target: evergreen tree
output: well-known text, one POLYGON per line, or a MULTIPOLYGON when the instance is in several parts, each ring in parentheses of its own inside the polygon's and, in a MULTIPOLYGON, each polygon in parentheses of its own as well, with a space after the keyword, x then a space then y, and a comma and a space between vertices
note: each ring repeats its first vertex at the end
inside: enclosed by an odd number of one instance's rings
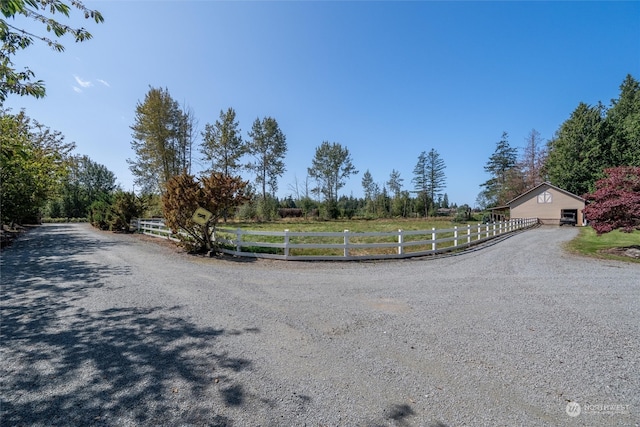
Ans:
POLYGON ((511 147, 508 141, 508 136, 507 132, 503 132, 501 139, 497 142, 495 151, 490 157, 484 168, 492 177, 480 186, 485 188, 482 193, 483 198, 488 207, 501 205, 505 203, 516 196, 510 184, 514 179, 517 172, 515 168, 517 164, 517 148, 511 147))
POLYGON ((400 172, 393 169, 387 182, 388 189, 393 193, 395 199, 398 197, 402 189, 402 182, 404 181, 400 176, 400 172))
POLYGON ((422 151, 418 157, 418 161, 413 171, 414 176, 412 182, 414 185, 414 192, 417 195, 416 199, 422 200, 425 218, 428 214, 430 201, 429 200, 428 178, 427 165, 427 156, 425 151, 422 151))
POLYGON ((592 190, 596 180, 602 177, 604 168, 611 164, 611 152, 604 136, 605 127, 603 114, 604 108, 601 104, 593 107, 580 103, 568 120, 563 123, 556 135, 548 144, 548 155, 544 167, 544 172, 552 184, 578 195, 584 194, 592 190))
POLYGON ((414 184, 414 191, 424 200, 425 217, 434 211, 436 198, 445 187, 446 178, 444 173, 445 165, 443 160, 435 149, 431 149, 428 153, 423 151, 418 157, 418 161, 414 170, 414 177, 412 181, 414 184))
POLYGON ((633 166, 640 167, 640 83, 628 74, 620 87, 620 93, 619 98, 611 100, 612 106, 607 112, 605 120, 609 133, 610 142, 606 145, 611 148, 611 163, 607 166, 633 166))
MULTIPOLYGON (((446 167, 444 161, 435 149, 431 149, 427 154, 426 161, 427 183, 427 190, 429 193, 430 199, 433 203, 437 196, 441 196, 441 191, 445 188, 446 178, 444 171, 446 167)), ((433 211, 433 205, 431 210, 433 211)))
POLYGON ((374 196, 375 188, 375 183, 371 174, 368 168, 363 175, 362 181, 362 185, 364 193, 365 202, 372 200, 374 196))

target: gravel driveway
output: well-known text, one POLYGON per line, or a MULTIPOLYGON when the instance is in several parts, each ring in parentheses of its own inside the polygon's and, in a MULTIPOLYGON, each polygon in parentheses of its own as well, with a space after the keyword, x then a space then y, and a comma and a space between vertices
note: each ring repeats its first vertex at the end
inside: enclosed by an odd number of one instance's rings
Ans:
POLYGON ((96 232, 87 225, 65 224, 37 227, 2 253, 1 402, 2 426, 179 426, 559 426, 640 425, 640 265, 580 258, 563 252, 560 245, 576 235, 576 228, 543 227, 517 234, 496 244, 457 255, 389 262, 313 263, 226 260, 191 257, 136 236, 96 232), (578 402, 582 413, 574 417, 567 414, 567 403, 578 402))

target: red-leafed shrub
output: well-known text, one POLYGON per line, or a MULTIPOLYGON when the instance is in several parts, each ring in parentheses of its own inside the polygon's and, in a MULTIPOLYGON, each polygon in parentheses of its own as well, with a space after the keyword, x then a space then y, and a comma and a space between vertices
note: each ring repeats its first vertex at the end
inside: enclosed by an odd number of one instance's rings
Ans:
POLYGON ((631 232, 635 229, 640 229, 640 167, 623 166, 605 170, 606 177, 596 182, 596 192, 582 196, 587 200, 588 204, 584 211, 585 216, 598 235, 618 229, 625 232, 631 232))
POLYGON ((248 200, 249 196, 245 191, 248 183, 239 177, 229 177, 219 173, 214 173, 196 180, 194 176, 184 173, 170 179, 165 185, 165 193, 162 198, 165 224, 175 233, 185 247, 193 251, 202 252, 214 249, 215 241, 214 235, 219 218, 248 200), (200 224, 193 221, 193 215, 198 208, 204 208, 213 215, 206 223, 200 224))

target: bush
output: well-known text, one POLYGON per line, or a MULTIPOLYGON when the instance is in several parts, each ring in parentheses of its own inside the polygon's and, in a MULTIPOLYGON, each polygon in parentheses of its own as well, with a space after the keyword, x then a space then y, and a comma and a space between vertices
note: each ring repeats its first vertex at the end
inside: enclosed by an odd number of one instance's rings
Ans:
POLYGON ((113 216, 111 205, 107 202, 103 200, 99 200, 92 203, 89 208, 89 218, 90 222, 93 226, 102 230, 108 230, 110 226, 113 216))

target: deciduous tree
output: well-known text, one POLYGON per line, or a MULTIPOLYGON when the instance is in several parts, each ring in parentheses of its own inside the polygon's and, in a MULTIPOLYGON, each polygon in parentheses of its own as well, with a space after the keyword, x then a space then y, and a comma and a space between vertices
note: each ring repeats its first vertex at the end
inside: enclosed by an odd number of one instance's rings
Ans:
POLYGON ((32 221, 37 219, 41 210, 49 199, 57 195, 68 172, 68 161, 71 150, 76 146, 72 143, 65 143, 63 135, 27 117, 24 112, 14 115, 3 111, 0 117, 0 165, 0 199, 2 203, 1 216, 3 222, 17 222, 32 221))
POLYGON ((267 202, 267 186, 269 189, 272 197, 275 197, 278 186, 278 178, 282 176, 286 170, 284 160, 287 150, 286 137, 280 129, 276 120, 271 117, 265 117, 261 122, 257 117, 249 134, 250 139, 247 148, 249 154, 253 157, 254 161, 247 164, 248 169, 256 174, 256 184, 261 187, 263 202, 267 202))
POLYGON ((185 137, 185 118, 177 102, 172 98, 167 89, 150 88, 143 103, 139 102, 136 107, 135 123, 131 127, 133 140, 130 144, 136 155, 136 159, 127 159, 136 184, 141 188, 143 193, 161 193, 169 179, 188 170, 190 166, 190 156, 185 152, 190 149, 185 137))
POLYGON ((52 207, 59 206, 60 213, 56 216, 72 218, 81 218, 87 216, 90 205, 99 200, 106 200, 117 188, 115 174, 109 170, 104 166, 94 161, 85 155, 83 156, 74 156, 69 159, 69 173, 64 181, 59 199, 52 201, 52 207))
POLYGON ((219 172, 228 177, 237 175, 241 167, 240 160, 246 151, 247 147, 242 139, 239 124, 236 120, 236 111, 232 108, 228 108, 226 112, 221 109, 219 119, 212 125, 206 123, 200 150, 203 155, 203 160, 210 165, 204 174, 209 174, 213 172, 219 172))
POLYGON ((326 202, 337 202, 338 198, 338 192, 345 184, 348 177, 358 172, 353 164, 349 150, 340 144, 335 142, 331 143, 324 141, 321 145, 317 147, 313 158, 311 167, 308 168, 308 175, 317 181, 317 186, 313 191, 319 195, 323 195, 326 202))
POLYGON ((640 229, 640 167, 623 167, 609 168, 605 170, 605 177, 597 181, 595 191, 584 196, 588 203, 584 211, 585 216, 598 235, 619 229, 625 232, 631 232, 636 229, 640 229))
POLYGON ((214 249, 216 224, 228 208, 239 206, 249 199, 250 195, 246 194, 247 182, 238 177, 229 177, 219 172, 213 172, 208 176, 204 176, 196 180, 194 176, 184 173, 171 178, 167 183, 165 192, 163 196, 163 204, 165 223, 175 233, 186 233, 186 237, 182 234, 177 234, 183 244, 190 249, 198 251, 208 251, 214 249), (208 210, 213 216, 204 224, 198 224, 191 219, 198 207, 208 210))
POLYGON ((537 130, 532 129, 525 139, 525 143, 521 160, 519 164, 521 169, 526 189, 530 189, 544 182, 542 170, 546 156, 546 151, 540 134, 537 130))

